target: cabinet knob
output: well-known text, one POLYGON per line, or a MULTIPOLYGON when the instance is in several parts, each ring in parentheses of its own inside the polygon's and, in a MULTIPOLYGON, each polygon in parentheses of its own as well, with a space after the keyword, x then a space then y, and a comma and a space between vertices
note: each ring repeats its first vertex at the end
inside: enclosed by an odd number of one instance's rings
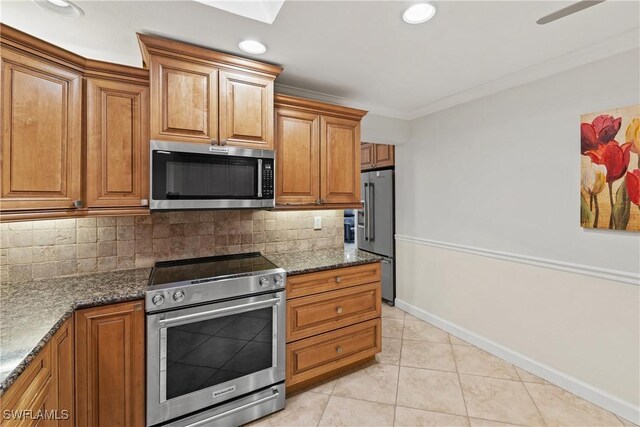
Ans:
POLYGON ((337 307, 336 310, 337 314, 342 314, 343 312, 343 308, 341 307, 337 307))
POLYGON ((225 144, 226 146, 227 140, 225 139, 221 139, 220 141, 220 145, 224 146, 225 144))
POLYGON ((211 145, 216 145, 218 144, 218 140, 215 138, 214 138, 210 140, 211 145))
POLYGON ((141 206, 147 206, 149 204, 148 199, 141 199, 140 202, 141 206))
POLYGON ((82 208, 83 206, 82 200, 74 200, 73 203, 73 207, 76 208, 82 208))
POLYGON ((342 280, 341 276, 337 276, 335 279, 336 283, 340 283, 342 280))
POLYGON ((337 346, 336 348, 336 352, 339 354, 342 353, 343 350, 341 346, 337 346))

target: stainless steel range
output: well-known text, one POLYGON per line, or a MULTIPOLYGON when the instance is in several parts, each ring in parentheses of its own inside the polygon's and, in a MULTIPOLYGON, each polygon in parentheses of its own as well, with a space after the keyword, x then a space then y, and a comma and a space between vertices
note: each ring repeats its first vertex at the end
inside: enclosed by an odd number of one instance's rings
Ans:
POLYGON ((149 286, 145 292, 147 318, 147 425, 194 426, 239 425, 284 408, 285 402, 285 295, 286 273, 258 253, 251 253, 156 263, 151 275, 149 286))

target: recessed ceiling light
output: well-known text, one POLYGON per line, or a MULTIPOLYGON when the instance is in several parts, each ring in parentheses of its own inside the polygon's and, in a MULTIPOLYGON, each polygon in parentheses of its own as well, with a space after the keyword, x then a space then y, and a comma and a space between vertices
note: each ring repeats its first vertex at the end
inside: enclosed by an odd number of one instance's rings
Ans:
POLYGON ((253 40, 245 40, 239 43, 239 48, 245 52, 251 54, 261 54, 265 53, 267 49, 265 45, 257 41, 253 40))
POLYGON ((83 10, 78 6, 70 1, 66 0, 33 0, 37 5, 50 12, 62 15, 71 17, 84 15, 83 10))
POLYGON ((403 15, 403 19, 406 23, 413 24, 418 24, 423 23, 433 18, 436 12, 436 8, 433 4, 429 3, 419 3, 411 6, 407 8, 403 15))

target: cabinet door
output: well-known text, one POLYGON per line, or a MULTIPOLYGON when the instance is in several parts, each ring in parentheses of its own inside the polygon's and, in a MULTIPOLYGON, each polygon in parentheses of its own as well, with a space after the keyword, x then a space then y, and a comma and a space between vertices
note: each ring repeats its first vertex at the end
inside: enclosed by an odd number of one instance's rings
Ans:
POLYGON ((144 426, 145 403, 144 322, 143 301, 130 302, 80 310, 75 313, 76 343, 76 423, 77 427, 144 426))
POLYGON ((374 153, 373 144, 369 143, 361 143, 361 170, 367 170, 373 168, 374 158, 374 153))
POLYGON ((69 319, 65 323, 56 333, 52 339, 51 350, 52 363, 55 380, 55 391, 51 391, 56 394, 57 406, 60 418, 57 423, 58 427, 70 427, 74 426, 74 345, 73 320, 69 319))
POLYGON ((87 195, 87 206, 91 208, 108 207, 135 207, 146 206, 149 188, 149 157, 148 118, 149 88, 143 85, 90 78, 87 81, 87 181, 86 185, 87 195))
POLYGON ((64 209, 73 208, 74 201, 80 199, 82 98, 82 76, 75 72, 5 48, 2 52, 1 66, 2 80, 1 106, 2 110, 2 189, 1 200, 2 210, 64 209))
POLYGON ((151 57, 150 64, 151 104, 150 119, 151 139, 156 139, 203 143, 218 143, 218 110, 217 105, 218 81, 217 76, 218 72, 215 68, 156 55, 151 57))
POLYGON ((322 203, 360 203, 360 122, 352 120, 322 116, 321 121, 321 199, 322 203))
POLYGON ((385 144, 373 144, 375 150, 374 163, 374 167, 378 168, 385 167, 394 166, 394 146, 385 144))
POLYGON ((283 109, 277 109, 276 114, 276 203, 281 205, 292 204, 315 204, 319 202, 320 190, 319 175, 320 171, 319 158, 320 154, 319 121, 319 116, 315 114, 283 109))
POLYGON ((224 71, 220 71, 220 136, 221 144, 235 145, 261 149, 273 149, 273 116, 274 112, 273 87, 273 80, 268 78, 224 71))

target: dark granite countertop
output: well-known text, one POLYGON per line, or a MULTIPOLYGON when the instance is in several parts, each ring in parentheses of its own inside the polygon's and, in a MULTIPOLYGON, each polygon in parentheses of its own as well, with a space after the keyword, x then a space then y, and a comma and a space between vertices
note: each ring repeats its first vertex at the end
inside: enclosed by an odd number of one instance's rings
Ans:
POLYGON ((38 353, 72 313, 76 309, 139 299, 143 299, 143 291, 147 284, 150 268, 144 268, 37 280, 26 282, 5 282, 0 285, 0 395, 10 386, 29 363, 38 353))
MULTIPOLYGON (((150 269, 144 268, 37 280, 26 282, 8 282, 0 284, 0 396, 10 386, 72 313, 77 309, 139 299, 144 297, 143 293, 148 281, 150 269)), ((354 245, 345 245, 345 248, 322 249, 284 254, 273 254, 266 257, 275 264, 287 270, 288 276, 379 261, 380 257, 357 249, 354 245)))
POLYGON ((342 248, 328 249, 322 249, 300 252, 265 255, 269 260, 279 267, 284 268, 289 276, 294 275, 307 273, 375 262, 381 260, 381 257, 370 253, 359 250, 353 245, 345 245, 344 249, 342 248))

